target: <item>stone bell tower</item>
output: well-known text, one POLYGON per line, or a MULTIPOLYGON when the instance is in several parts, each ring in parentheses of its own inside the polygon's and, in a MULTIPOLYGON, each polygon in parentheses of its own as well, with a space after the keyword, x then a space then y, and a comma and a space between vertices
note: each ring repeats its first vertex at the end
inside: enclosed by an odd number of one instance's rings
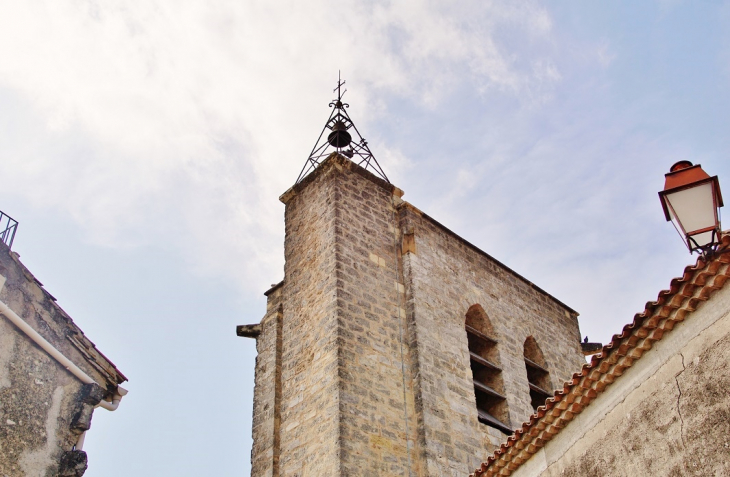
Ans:
POLYGON ((509 433, 533 412, 535 406, 583 364, 576 312, 403 200, 403 192, 390 183, 347 114, 339 83, 332 113, 325 127, 326 142, 316 145, 296 184, 281 196, 285 209, 285 271, 283 281, 267 291, 267 311, 260 324, 238 326, 237 335, 257 338, 257 351, 253 422, 252 475, 312 477, 350 475, 417 476, 465 475, 478 466, 509 433))

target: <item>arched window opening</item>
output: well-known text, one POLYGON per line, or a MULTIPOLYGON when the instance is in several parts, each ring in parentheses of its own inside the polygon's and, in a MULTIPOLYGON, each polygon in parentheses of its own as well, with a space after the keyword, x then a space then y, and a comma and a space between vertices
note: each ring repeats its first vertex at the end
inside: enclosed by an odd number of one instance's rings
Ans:
POLYGON ((526 367, 531 399, 531 405, 535 411, 540 406, 545 404, 546 399, 550 397, 550 378, 544 357, 535 339, 531 335, 525 340, 524 347, 524 358, 526 367))
POLYGON ((474 389, 479 421, 489 426, 508 434, 512 433, 509 423, 508 409, 503 387, 502 371, 497 347, 498 343, 493 327, 486 313, 479 304, 471 306, 466 314, 465 327, 467 335, 474 389))

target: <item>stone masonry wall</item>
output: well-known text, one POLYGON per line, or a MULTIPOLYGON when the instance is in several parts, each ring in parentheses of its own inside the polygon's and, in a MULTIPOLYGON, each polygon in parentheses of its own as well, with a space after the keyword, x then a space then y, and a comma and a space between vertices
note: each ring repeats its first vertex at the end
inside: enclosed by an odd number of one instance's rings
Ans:
POLYGON ((502 376, 509 414, 509 425, 514 428, 529 418, 532 413, 523 349, 526 337, 533 336, 544 354, 550 375, 551 389, 561 386, 584 362, 580 347, 580 336, 576 313, 449 231, 411 205, 404 203, 400 208, 401 229, 408 235, 409 246, 404 251, 405 285, 408 297, 409 326, 412 330, 410 347, 417 349, 417 371, 425 452, 429 475, 466 475, 480 464, 508 436, 495 429, 478 422, 466 335, 464 327, 466 311, 474 304, 480 304, 488 315, 495 330, 502 369, 502 376))
POLYGON ((393 194, 398 189, 375 182, 349 161, 339 158, 326 163, 304 183, 281 198, 286 204, 286 261, 283 300, 281 459, 281 475, 418 475, 418 454, 415 449, 416 423, 407 348, 401 346, 405 322, 403 286, 399 280, 398 239, 393 194))
POLYGON ((258 340, 252 460, 253 476, 337 476, 341 475, 434 476, 468 475, 505 435, 478 422, 464 324, 466 310, 477 302, 487 311, 497 332, 511 423, 516 426, 532 412, 521 345, 532 334, 542 348, 555 388, 583 363, 575 313, 401 200, 401 191, 340 156, 333 155, 280 199, 286 204, 285 279, 269 296, 269 303, 258 340), (281 323, 279 361, 276 356, 277 318, 281 323), (279 398, 275 391, 277 379, 281 379, 279 398))
POLYGON ((282 391, 280 437, 281 441, 280 470, 282 476, 305 477, 340 475, 340 456, 339 439, 340 433, 338 357, 338 330, 335 251, 335 190, 330 177, 331 169, 318 174, 311 174, 294 196, 282 200, 286 203, 285 220, 285 278, 282 291, 283 324, 282 335, 282 391))
MULTIPOLYGON (((7 477, 36 476, 81 476, 86 468, 86 455, 81 451, 70 452, 83 431, 89 429, 94 406, 108 391, 95 385, 84 385, 37 345, 4 316, 0 314, 0 475, 7 477)), ((0 300, 38 332, 55 347, 96 381, 114 386, 119 382, 110 382, 107 376, 91 365, 72 341, 87 343, 84 337, 51 297, 19 261, 16 255, 0 243, 0 300)), ((96 353, 100 367, 111 366, 96 353)))
POLYGON ((261 322, 261 331, 256 343, 258 354, 256 360, 253 421, 252 425, 253 443, 251 453, 251 476, 270 477, 279 476, 280 436, 279 427, 280 423, 281 401, 281 347, 277 345, 281 338, 281 328, 283 316, 281 305, 281 286, 268 294, 267 312, 261 322))
POLYGON ((416 426, 413 378, 406 338, 406 323, 404 287, 401 279, 399 235, 395 202, 400 202, 401 191, 376 179, 348 161, 341 163, 343 170, 334 180, 337 224, 336 232, 339 356, 342 475, 375 475, 400 476, 421 475, 420 454, 416 449, 416 426))

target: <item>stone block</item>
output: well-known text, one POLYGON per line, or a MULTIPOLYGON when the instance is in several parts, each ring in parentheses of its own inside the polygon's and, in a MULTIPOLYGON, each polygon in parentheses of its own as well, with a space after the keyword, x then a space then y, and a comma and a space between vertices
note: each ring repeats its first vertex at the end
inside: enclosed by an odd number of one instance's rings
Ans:
POLYGON ((61 459, 58 475, 60 477, 79 477, 83 476, 88 466, 87 457, 86 452, 78 450, 73 450, 64 452, 61 459))

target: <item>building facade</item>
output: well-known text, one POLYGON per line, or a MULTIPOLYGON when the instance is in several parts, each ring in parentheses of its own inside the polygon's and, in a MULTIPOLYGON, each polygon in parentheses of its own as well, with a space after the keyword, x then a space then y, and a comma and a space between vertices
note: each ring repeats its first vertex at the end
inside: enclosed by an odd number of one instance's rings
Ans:
POLYGON ((671 281, 669 289, 662 292, 618 334, 558 391, 485 462, 473 473, 477 477, 506 476, 526 477, 543 476, 584 476, 588 475, 629 476, 661 475, 665 476, 730 476, 730 289, 730 234, 724 232, 718 252, 699 259, 695 265, 686 267, 682 276, 671 281))
POLYGON ((94 345, 21 262, 18 255, 0 241, 0 476, 7 477, 42 476, 82 476, 87 467, 87 457, 82 448, 85 432, 90 428, 93 410, 100 406, 113 411, 126 391, 118 385, 127 379, 94 345))
POLYGON ((335 152, 306 177, 280 197, 285 206, 285 271, 283 281, 267 291, 267 311, 260 324, 238 326, 238 335, 257 338, 253 425, 252 476, 314 476, 369 475, 439 476, 466 475, 477 466, 557 388, 584 364, 576 312, 402 199, 403 191, 335 152))

